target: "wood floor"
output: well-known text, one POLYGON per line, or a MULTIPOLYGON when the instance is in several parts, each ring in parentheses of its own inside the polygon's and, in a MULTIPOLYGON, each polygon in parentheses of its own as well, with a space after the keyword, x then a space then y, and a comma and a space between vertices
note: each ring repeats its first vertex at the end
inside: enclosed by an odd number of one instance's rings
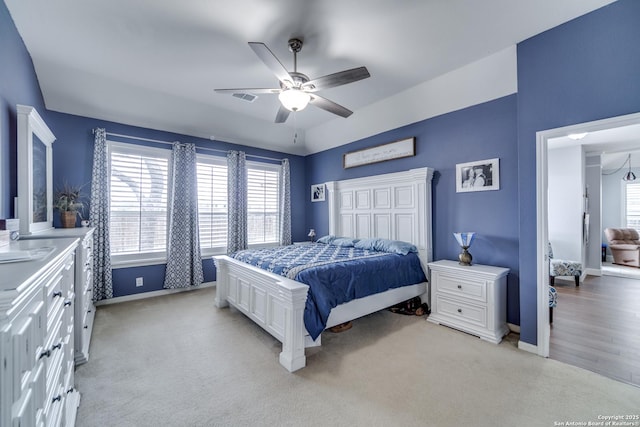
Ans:
POLYGON ((550 342, 550 358, 599 373, 605 376, 640 387, 640 280, 609 276, 589 276, 578 288, 573 281, 556 280, 555 287, 558 293, 558 306, 554 308, 550 342))

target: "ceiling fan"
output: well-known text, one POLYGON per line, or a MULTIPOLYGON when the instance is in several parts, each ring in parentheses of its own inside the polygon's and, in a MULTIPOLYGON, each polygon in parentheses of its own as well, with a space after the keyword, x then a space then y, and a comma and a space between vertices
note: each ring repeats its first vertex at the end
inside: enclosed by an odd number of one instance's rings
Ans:
POLYGON ((288 41, 289 50, 294 54, 294 72, 288 72, 284 66, 264 43, 252 42, 248 43, 255 53, 274 74, 279 79, 280 88, 250 88, 228 89, 214 89, 217 93, 240 94, 278 94, 281 105, 276 116, 275 123, 285 123, 290 113, 303 110, 309 103, 327 111, 345 118, 351 115, 352 111, 330 100, 316 94, 317 91, 347 84, 370 77, 367 67, 359 67, 331 74, 310 80, 308 76, 297 71, 297 53, 301 51, 303 43, 300 39, 294 38, 288 41))

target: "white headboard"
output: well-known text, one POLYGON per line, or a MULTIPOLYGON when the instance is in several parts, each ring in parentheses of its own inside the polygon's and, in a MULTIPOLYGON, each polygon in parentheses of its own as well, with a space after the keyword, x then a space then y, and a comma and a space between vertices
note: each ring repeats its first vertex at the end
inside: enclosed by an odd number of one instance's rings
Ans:
POLYGON ((424 262, 430 262, 432 258, 432 197, 431 184, 434 168, 420 168, 406 171, 346 180, 327 182, 329 215, 329 233, 338 236, 361 238, 382 238, 405 241, 416 245, 424 262))

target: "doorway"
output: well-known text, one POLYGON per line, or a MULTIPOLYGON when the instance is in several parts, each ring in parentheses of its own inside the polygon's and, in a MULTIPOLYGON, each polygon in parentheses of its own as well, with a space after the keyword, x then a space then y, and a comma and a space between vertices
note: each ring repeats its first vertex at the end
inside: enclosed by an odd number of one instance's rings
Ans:
MULTIPOLYGON (((549 357, 550 333, 548 302, 549 274, 547 247, 549 229, 548 220, 548 185, 549 181, 548 170, 549 165, 548 150, 550 139, 564 138, 568 135, 585 133, 592 134, 597 134, 598 132, 623 130, 628 127, 640 127, 640 113, 628 115, 538 132, 536 138, 537 222, 537 342, 537 353, 545 357, 549 357)), ((618 140, 611 139, 601 140, 592 137, 590 142, 585 139, 572 142, 576 145, 590 145, 589 150, 598 150, 607 151, 615 147, 621 150, 638 149, 640 142, 638 138, 626 140, 622 138, 618 140)))

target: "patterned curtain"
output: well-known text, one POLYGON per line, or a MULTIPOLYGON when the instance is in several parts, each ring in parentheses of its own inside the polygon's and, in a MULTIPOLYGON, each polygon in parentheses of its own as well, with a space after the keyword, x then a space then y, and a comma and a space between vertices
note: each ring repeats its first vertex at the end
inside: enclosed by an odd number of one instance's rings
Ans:
POLYGON ((185 144, 174 142, 172 152, 172 187, 170 191, 169 237, 168 241, 167 260, 164 289, 183 288, 200 285, 203 281, 203 273, 199 240, 196 150, 194 144, 185 144))
POLYGON ((230 253, 248 248, 248 243, 247 223, 248 219, 247 210, 247 179, 246 156, 243 151, 228 151, 227 157, 228 175, 228 225, 227 252, 230 253))
POLYGON ((291 213, 290 190, 290 171, 288 159, 283 159, 281 163, 279 178, 279 206, 280 210, 279 227, 280 237, 279 235, 280 245, 289 245, 292 243, 291 234, 291 213))
POLYGON ((93 301, 113 298, 112 271, 110 257, 110 230, 109 223, 110 201, 110 192, 108 168, 109 164, 105 128, 100 128, 95 130, 94 152, 89 220, 91 224, 95 229, 93 236, 94 241, 93 258, 93 301))

